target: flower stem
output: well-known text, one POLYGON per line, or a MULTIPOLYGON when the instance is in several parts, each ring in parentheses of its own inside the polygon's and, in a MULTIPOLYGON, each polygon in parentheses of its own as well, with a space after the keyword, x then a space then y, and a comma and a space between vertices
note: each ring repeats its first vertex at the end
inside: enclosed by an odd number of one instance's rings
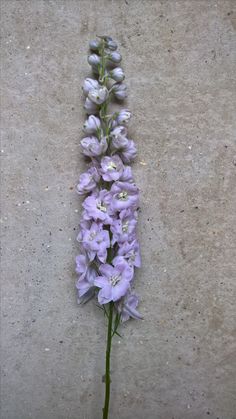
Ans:
POLYGON ((107 330, 107 340, 106 357, 106 361, 105 382, 105 396, 103 412, 103 419, 108 419, 109 411, 110 391, 110 385, 111 381, 110 376, 110 356, 111 352, 112 334, 113 311, 113 302, 110 302, 109 305, 108 327, 107 330))

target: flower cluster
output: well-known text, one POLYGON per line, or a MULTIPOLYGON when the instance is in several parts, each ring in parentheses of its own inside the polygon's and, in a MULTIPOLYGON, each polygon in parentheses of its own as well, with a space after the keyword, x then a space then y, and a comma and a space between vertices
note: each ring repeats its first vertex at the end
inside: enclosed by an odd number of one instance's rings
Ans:
POLYGON ((77 189, 78 193, 84 196, 82 218, 78 238, 81 248, 81 253, 76 259, 78 302, 85 303, 96 295, 99 303, 102 307, 109 302, 113 302, 120 321, 125 321, 131 318, 142 318, 137 310, 138 298, 132 291, 132 286, 135 267, 140 267, 140 254, 136 231, 139 200, 139 191, 134 182, 130 164, 136 156, 136 147, 134 141, 127 137, 127 124, 131 116, 130 110, 124 109, 108 114, 108 105, 112 100, 121 101, 127 97, 127 88, 123 81, 125 77, 123 70, 120 66, 121 56, 117 49, 117 44, 110 37, 104 36, 90 42, 91 53, 88 58, 88 62, 91 66, 94 78, 86 78, 83 84, 83 90, 85 97, 84 107, 88 116, 83 127, 85 136, 81 141, 81 152, 90 160, 88 170, 81 174, 77 189))

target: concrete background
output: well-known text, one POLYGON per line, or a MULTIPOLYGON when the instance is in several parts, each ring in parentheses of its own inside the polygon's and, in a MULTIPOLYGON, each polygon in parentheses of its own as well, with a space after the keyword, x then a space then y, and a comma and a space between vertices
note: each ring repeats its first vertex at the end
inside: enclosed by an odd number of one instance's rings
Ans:
POLYGON ((2 106, 3 110, 2 159, 2 230, 3 236, 2 279, 2 382, 1 391, 2 419, 100 419, 103 400, 103 386, 100 380, 104 371, 105 320, 93 303, 81 308, 76 305, 74 259, 78 249, 76 242, 81 205, 74 187, 85 166, 78 147, 85 115, 82 106, 81 82, 89 73, 87 62, 87 44, 97 34, 109 34, 119 42, 129 90, 128 108, 134 113, 129 135, 137 141, 139 154, 134 170, 136 180, 141 189, 141 207, 139 233, 142 249, 143 268, 136 275, 136 289, 142 300, 140 309, 146 318, 143 322, 128 322, 121 330, 123 338, 113 341, 111 419, 236 419, 236 374, 235 262, 236 197, 235 88, 236 61, 235 56, 236 2, 228 0, 88 1, 62 0, 2 0, 2 106))

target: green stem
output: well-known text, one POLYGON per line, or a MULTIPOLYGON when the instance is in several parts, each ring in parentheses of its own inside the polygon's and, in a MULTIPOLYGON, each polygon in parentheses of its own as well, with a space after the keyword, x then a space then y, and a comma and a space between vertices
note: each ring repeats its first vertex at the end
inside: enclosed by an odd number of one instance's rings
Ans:
POLYGON ((103 412, 103 419, 108 419, 109 411, 110 391, 110 385, 111 381, 110 376, 110 356, 111 352, 112 334, 113 311, 113 302, 110 302, 109 305, 108 327, 107 330, 107 340, 106 357, 106 361, 105 382, 105 396, 103 412))

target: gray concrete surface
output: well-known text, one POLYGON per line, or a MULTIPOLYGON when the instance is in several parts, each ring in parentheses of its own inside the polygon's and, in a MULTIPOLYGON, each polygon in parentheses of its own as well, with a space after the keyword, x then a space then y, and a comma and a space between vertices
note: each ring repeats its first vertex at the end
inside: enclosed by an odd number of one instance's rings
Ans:
POLYGON ((2 230, 3 236, 2 279, 2 352, 1 419, 100 419, 103 400, 101 377, 104 371, 105 321, 93 303, 81 308, 76 305, 74 259, 78 249, 75 241, 81 209, 74 187, 84 166, 79 150, 84 116, 80 84, 89 73, 87 62, 87 43, 96 34, 110 34, 119 42, 129 90, 128 106, 134 114, 129 132, 139 146, 139 156, 134 166, 135 178, 141 189, 141 208, 139 234, 142 247, 143 268, 136 275, 136 289, 142 299, 140 308, 146 319, 142 322, 130 322, 122 328, 123 339, 116 339, 112 355, 112 419, 236 419, 235 375, 236 347, 235 289, 236 253, 235 245, 236 207, 235 79, 236 69, 235 56, 236 2, 228 0, 86 1, 64 0, 2 0, 2 99, 3 117, 2 150, 2 230))

